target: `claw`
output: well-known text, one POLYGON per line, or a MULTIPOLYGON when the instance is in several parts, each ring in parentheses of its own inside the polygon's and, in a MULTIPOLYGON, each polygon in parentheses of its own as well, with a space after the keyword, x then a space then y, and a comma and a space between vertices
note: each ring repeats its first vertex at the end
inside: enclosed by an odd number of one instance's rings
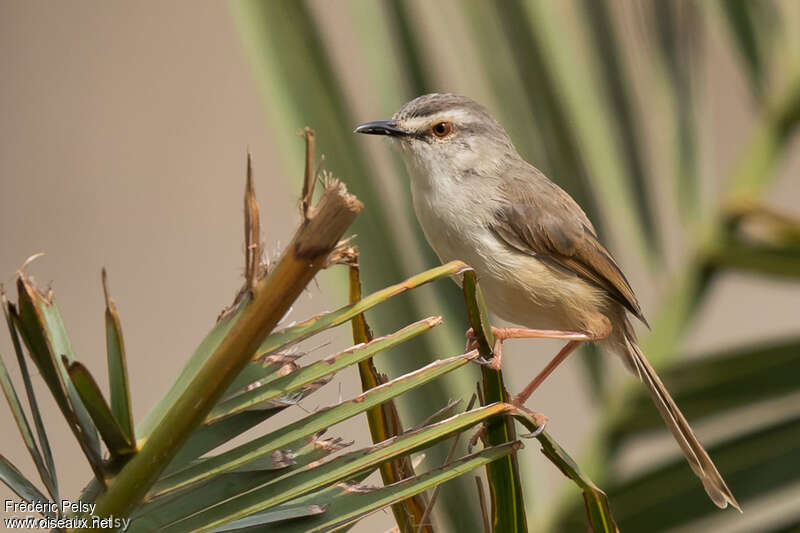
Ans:
POLYGON ((527 439, 534 438, 538 437, 541 433, 543 433, 546 427, 547 423, 547 421, 545 421, 545 422, 539 425, 535 431, 528 433, 519 435, 521 439, 522 438, 526 438, 527 439))
POLYGON ((472 328, 467 330, 465 335, 467 340, 465 348, 465 351, 471 351, 478 348, 477 344, 477 340, 475 336, 472 328))
POLYGON ((522 438, 534 438, 540 435, 544 431, 549 420, 545 415, 535 412, 521 404, 515 399, 510 402, 511 404, 528 414, 533 419, 537 425, 537 429, 534 431, 526 434, 518 435, 522 438))
MULTIPOLYGON (((489 361, 485 357, 481 357, 475 360, 479 364, 486 366, 498 371, 501 369, 502 353, 502 337, 497 336, 495 339, 495 344, 493 348, 494 357, 489 361)), ((465 351, 471 351, 478 348, 477 342, 477 338, 475 337, 473 328, 469 328, 465 334, 467 341, 465 351)), ((496 328, 492 328, 493 333, 496 328)))
POLYGON ((545 425, 541 425, 536 431, 524 434, 519 435, 520 438, 530 439, 531 438, 535 438, 539 436, 544 430, 545 429, 545 425))

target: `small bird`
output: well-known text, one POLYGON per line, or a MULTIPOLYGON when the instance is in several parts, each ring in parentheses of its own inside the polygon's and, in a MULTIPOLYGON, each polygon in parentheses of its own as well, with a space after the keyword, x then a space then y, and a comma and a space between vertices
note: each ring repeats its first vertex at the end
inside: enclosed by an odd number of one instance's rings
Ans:
POLYGON ((646 385, 654 403, 713 503, 723 509, 729 504, 740 510, 738 503, 671 396, 640 349, 628 313, 647 324, 633 290, 611 254, 600 241, 591 222, 574 199, 519 155, 506 131, 483 106, 466 97, 452 94, 426 94, 406 103, 388 120, 363 123, 354 132, 387 136, 394 140, 400 149, 410 177, 413 206, 427 240, 442 262, 461 259, 472 267, 480 281, 488 309, 497 316, 523 328, 493 328, 497 344, 493 366, 500 368, 500 343, 507 338, 555 338, 569 341, 553 360, 513 401, 521 406, 534 390, 582 341, 597 341, 607 350, 621 357, 626 366, 646 385))

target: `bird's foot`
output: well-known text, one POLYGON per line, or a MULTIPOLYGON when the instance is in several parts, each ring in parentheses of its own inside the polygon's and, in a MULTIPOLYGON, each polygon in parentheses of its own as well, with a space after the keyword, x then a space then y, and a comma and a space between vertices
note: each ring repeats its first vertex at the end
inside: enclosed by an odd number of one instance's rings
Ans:
MULTIPOLYGON (((495 370, 500 370, 502 366, 502 342, 508 339, 533 338, 559 339, 570 341, 570 343, 577 342, 593 341, 604 336, 590 333, 573 331, 534 329, 513 327, 505 328, 491 327, 491 331, 494 338, 493 358, 487 359, 483 357, 476 359, 478 363, 490 367, 495 370)), ((471 351, 478 348, 478 341, 474 331, 471 327, 466 333, 467 341, 465 351, 471 351)))
POLYGON ((561 330, 534 329, 514 327, 504 328, 498 328, 492 327, 492 332, 496 340, 504 341, 508 339, 529 338, 534 338, 557 339, 572 341, 589 341, 596 340, 596 336, 585 332, 561 330))
MULTIPOLYGON (((521 404, 516 403, 516 397, 511 403, 520 410, 525 412, 535 427, 530 433, 519 435, 522 438, 534 438, 543 432, 549 419, 543 414, 534 411, 521 404)), ((484 447, 488 445, 487 424, 483 423, 470 439, 468 443, 468 453, 472 453, 473 448, 477 445, 478 441, 482 442, 484 447)))
POLYGON ((546 415, 536 412, 526 407, 522 404, 518 402, 518 397, 515 397, 511 403, 520 410, 526 413, 536 427, 529 433, 520 435, 521 438, 534 438, 541 434, 544 431, 549 419, 546 415))
MULTIPOLYGON (((502 337, 495 335, 495 331, 504 328, 497 328, 491 327, 494 338, 494 345, 492 349, 493 357, 489 359, 482 357, 477 358, 475 361, 479 364, 486 366, 498 371, 501 369, 502 363, 502 337)), ((466 333, 467 341, 465 351, 471 351, 479 348, 477 338, 472 327, 466 333)))

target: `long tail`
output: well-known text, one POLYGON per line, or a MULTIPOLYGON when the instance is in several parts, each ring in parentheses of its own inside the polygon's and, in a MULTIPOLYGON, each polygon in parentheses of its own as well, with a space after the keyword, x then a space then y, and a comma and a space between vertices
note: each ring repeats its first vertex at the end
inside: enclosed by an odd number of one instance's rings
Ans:
POLYGON ((656 373, 641 351, 629 323, 624 337, 626 338, 628 365, 636 373, 647 387, 652 399, 665 423, 679 445, 693 471, 700 479, 710 499, 720 508, 726 508, 729 504, 741 512, 741 508, 712 461, 708 454, 700 443, 683 415, 656 373))

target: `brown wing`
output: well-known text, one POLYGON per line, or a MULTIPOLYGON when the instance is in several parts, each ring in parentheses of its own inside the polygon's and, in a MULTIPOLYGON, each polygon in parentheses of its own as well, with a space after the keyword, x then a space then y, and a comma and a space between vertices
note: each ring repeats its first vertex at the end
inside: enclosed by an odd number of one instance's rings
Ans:
POLYGON ((605 291, 615 300, 622 304, 636 317, 647 324, 635 295, 626 278, 607 249, 600 243, 591 223, 576 202, 566 193, 530 166, 536 173, 536 180, 515 180, 502 188, 503 200, 495 215, 491 229, 507 244, 520 252, 534 256, 552 266, 587 280, 605 291))

